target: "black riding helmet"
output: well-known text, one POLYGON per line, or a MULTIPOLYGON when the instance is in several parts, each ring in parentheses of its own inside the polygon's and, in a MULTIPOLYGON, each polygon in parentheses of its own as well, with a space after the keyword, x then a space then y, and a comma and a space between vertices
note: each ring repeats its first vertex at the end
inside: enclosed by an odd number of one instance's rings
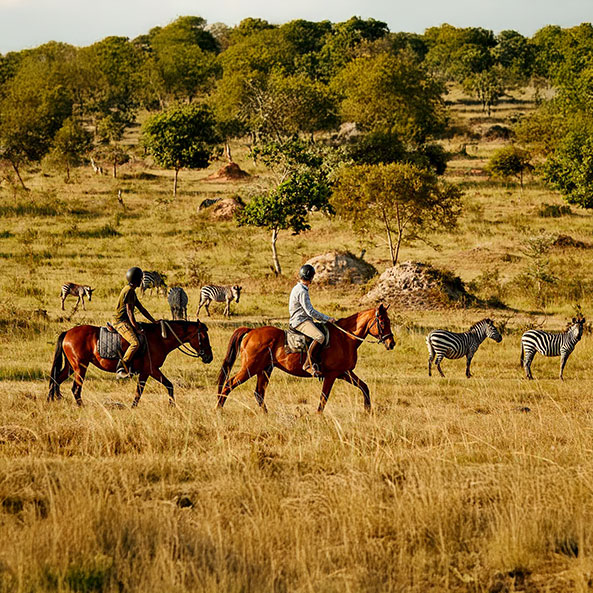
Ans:
POLYGON ((308 264, 305 264, 300 268, 299 275, 300 278, 307 281, 311 281, 315 275, 315 269, 312 265, 308 264))
POLYGON ((134 266, 127 271, 126 275, 126 279, 130 284, 141 285, 143 277, 143 272, 141 268, 134 266))

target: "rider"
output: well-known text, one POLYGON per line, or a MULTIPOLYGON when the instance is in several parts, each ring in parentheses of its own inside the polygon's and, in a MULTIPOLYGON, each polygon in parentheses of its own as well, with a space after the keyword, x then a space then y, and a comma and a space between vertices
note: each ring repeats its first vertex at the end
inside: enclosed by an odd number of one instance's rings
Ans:
POLYGON ((289 326, 294 329, 314 339, 307 352, 307 357, 302 369, 316 377, 322 376, 318 365, 317 354, 325 339, 323 332, 315 325, 314 319, 323 322, 335 323, 335 319, 315 310, 311 303, 309 295, 309 287, 315 274, 315 268, 309 264, 304 264, 299 271, 299 281, 291 291, 289 303, 289 311, 290 315, 289 326))
POLYGON ((127 378, 132 376, 130 362, 140 346, 139 340, 137 334, 143 334, 143 327, 135 320, 134 309, 137 308, 152 324, 157 322, 141 304, 137 298, 135 291, 141 285, 143 277, 143 271, 138 267, 131 267, 126 274, 126 279, 128 283, 122 290, 119 297, 113 326, 117 331, 130 345, 118 363, 116 371, 117 378, 127 378))

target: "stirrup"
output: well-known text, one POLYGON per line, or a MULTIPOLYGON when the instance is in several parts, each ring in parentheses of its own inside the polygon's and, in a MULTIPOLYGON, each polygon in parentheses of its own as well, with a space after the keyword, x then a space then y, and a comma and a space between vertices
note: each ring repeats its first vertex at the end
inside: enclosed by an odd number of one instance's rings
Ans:
POLYGON ((126 366, 124 362, 120 359, 116 368, 116 378, 119 379, 125 379, 130 378, 132 377, 132 373, 126 366))
POLYGON ((316 378, 320 378, 324 376, 323 375, 317 363, 313 363, 311 366, 307 367, 303 367, 303 370, 308 373, 312 376, 316 378))

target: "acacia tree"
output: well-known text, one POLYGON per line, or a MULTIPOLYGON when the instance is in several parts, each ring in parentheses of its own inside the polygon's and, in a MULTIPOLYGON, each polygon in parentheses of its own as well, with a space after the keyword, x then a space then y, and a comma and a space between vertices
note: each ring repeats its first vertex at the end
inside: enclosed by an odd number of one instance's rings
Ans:
POLYGON ((175 106, 150 118, 144 125, 143 129, 142 140, 146 149, 161 167, 175 170, 173 190, 173 196, 177 194, 178 175, 180 168, 203 168, 207 167, 213 154, 214 147, 219 140, 216 130, 215 120, 211 110, 205 105, 197 104, 175 106))
POLYGON ((335 184, 331 201, 338 215, 351 223, 355 231, 362 235, 374 233, 381 229, 386 234, 392 265, 397 265, 402 241, 405 237, 412 239, 420 238, 430 233, 454 228, 461 209, 461 191, 455 186, 439 180, 435 174, 411 164, 392 163, 375 165, 360 165, 342 168, 335 184))
POLYGON ((282 273, 276 246, 280 230, 291 230, 294 235, 310 229, 309 214, 314 209, 328 214, 334 212, 328 201, 331 193, 328 177, 329 173, 327 165, 322 156, 304 143, 298 140, 293 140, 280 144, 271 143, 256 150, 258 156, 271 170, 277 183, 267 192, 256 196, 238 215, 238 224, 269 229, 272 233, 271 241, 273 269, 276 276, 282 273))
POLYGON ((52 165, 65 170, 67 184, 70 180, 70 174, 71 168, 80 164, 83 156, 90 148, 92 144, 92 134, 83 128, 80 123, 72 118, 68 118, 60 129, 56 134, 54 138, 52 147, 48 155, 48 159, 52 165))
POLYGON ((488 170, 493 176, 504 178, 515 177, 519 180, 521 189, 523 189, 523 176, 526 171, 531 171, 533 167, 530 162, 531 156, 528 151, 519 148, 513 145, 509 145, 496 150, 490 159, 487 166, 488 170))

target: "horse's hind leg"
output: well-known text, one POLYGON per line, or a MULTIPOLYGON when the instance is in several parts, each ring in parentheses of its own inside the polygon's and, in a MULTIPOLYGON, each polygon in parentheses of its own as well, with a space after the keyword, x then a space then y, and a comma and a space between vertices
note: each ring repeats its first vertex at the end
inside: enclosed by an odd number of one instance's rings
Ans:
POLYGON ((253 372, 248 369, 241 368, 238 373, 226 381, 220 394, 218 400, 217 407, 222 409, 230 392, 253 376, 253 372))
POLYGON ((73 368, 74 376, 74 381, 72 387, 72 392, 77 404, 80 406, 82 403, 81 395, 84 379, 89 365, 78 364, 77 368, 73 368))
POLYGON ((48 400, 62 399, 62 395, 60 391, 60 386, 73 372, 72 368, 69 363, 67 359, 65 365, 56 378, 50 378, 50 389, 48 397, 48 400))
POLYGON ((269 383, 270 377, 274 366, 270 366, 257 374, 257 383, 256 388, 254 393, 256 401, 265 414, 268 412, 267 407, 264 401, 265 393, 267 387, 269 383))
POLYGON ((368 385, 363 381, 352 371, 348 371, 339 377, 339 378, 355 386, 360 389, 363 394, 364 400, 364 405, 365 411, 370 412, 371 408, 370 391, 369 393, 368 385))
POLYGON ((138 404, 144 389, 148 376, 147 374, 141 373, 138 377, 138 379, 135 397, 131 407, 136 407, 138 404))

